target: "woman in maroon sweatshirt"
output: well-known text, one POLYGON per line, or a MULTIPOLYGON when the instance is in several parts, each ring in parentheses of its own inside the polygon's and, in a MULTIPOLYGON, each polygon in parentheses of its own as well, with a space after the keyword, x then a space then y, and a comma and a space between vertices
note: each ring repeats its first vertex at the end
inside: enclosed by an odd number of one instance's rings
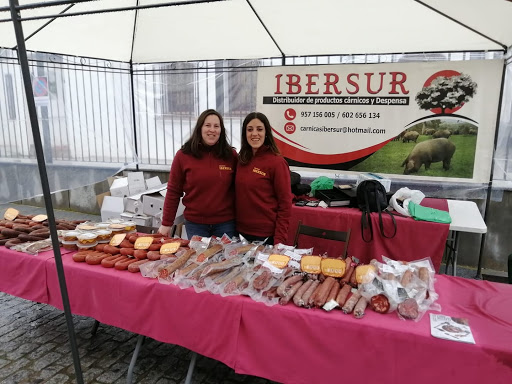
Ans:
POLYGON ((162 224, 158 231, 164 235, 168 235, 173 224, 180 200, 183 195, 185 226, 189 240, 194 235, 209 237, 213 235, 221 237, 224 233, 231 237, 236 235, 234 197, 234 178, 237 161, 237 152, 229 145, 222 116, 216 110, 209 109, 200 114, 191 137, 176 154, 172 163, 163 209, 162 224))
POLYGON ((236 199, 236 226, 240 234, 250 241, 267 239, 266 244, 287 244, 287 234, 291 216, 292 198, 289 167, 285 159, 281 156, 273 138, 272 131, 268 118, 262 113, 252 112, 243 120, 241 146, 235 181, 236 199))

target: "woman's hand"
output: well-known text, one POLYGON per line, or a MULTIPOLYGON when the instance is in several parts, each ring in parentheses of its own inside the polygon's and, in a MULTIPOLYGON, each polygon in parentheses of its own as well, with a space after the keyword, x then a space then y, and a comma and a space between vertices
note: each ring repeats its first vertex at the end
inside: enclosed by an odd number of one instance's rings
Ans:
POLYGON ((158 233, 162 234, 164 236, 168 237, 170 236, 171 228, 173 227, 169 226, 161 225, 158 230, 158 233))

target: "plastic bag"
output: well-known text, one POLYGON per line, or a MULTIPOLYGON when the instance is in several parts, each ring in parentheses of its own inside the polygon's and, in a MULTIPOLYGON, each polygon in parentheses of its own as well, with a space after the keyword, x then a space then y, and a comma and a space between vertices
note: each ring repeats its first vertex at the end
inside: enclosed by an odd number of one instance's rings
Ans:
POLYGON ((424 207, 413 202, 411 202, 408 206, 409 211, 411 216, 416 220, 443 223, 448 224, 452 222, 449 212, 428 207, 424 207))
POLYGON ((403 187, 396 191, 392 196, 389 202, 389 206, 399 213, 405 216, 411 216, 411 213, 409 211, 408 206, 411 201, 419 205, 425 196, 421 191, 417 190, 411 190, 407 187, 403 187))

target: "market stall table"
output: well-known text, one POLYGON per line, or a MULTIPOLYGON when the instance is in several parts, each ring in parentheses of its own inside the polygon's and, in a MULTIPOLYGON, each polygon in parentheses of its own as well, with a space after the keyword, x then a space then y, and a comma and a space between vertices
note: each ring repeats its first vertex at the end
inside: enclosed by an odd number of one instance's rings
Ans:
MULTIPOLYGON (((254 375, 286 383, 307 383, 372 382, 395 383, 413 377, 415 383, 430 383, 434 381, 456 383, 479 383, 491 377, 496 384, 509 383, 512 373, 512 286, 502 284, 437 275, 436 290, 439 294, 443 314, 468 319, 477 345, 467 344, 433 338, 430 334, 428 313, 418 322, 397 319, 396 313, 380 315, 369 310, 363 319, 357 320, 351 315, 344 315, 339 311, 307 310, 293 305, 269 307, 245 297, 223 297, 205 292, 197 294, 193 289, 182 289, 136 274, 73 262, 69 254, 64 259, 71 309, 75 313, 95 318, 102 322, 165 342, 181 345, 191 350, 220 361, 233 368, 239 373, 254 375)), ((47 259, 47 279, 50 304, 62 309, 53 259, 47 259)))
MULTIPOLYGON (((304 224, 333 230, 346 231, 351 228, 351 234, 348 251, 348 255, 358 258, 361 262, 368 263, 374 258, 380 260, 384 256, 397 260, 410 261, 430 257, 434 265, 435 270, 439 271, 449 230, 449 225, 438 223, 422 221, 417 221, 412 218, 394 214, 397 226, 396 235, 392 238, 385 238, 380 234, 378 213, 372 213, 373 240, 367 243, 362 239, 361 228, 361 212, 358 208, 336 207, 325 208, 317 207, 301 207, 293 206, 291 220, 288 235, 288 243, 293 244, 299 220, 304 224)), ((341 254, 339 242, 302 237, 299 245, 303 248, 314 247, 315 254, 322 254, 326 252, 329 256, 336 257, 341 254)), ((422 205, 447 211, 448 205, 446 200, 426 198, 422 201, 422 205)), ((393 232, 393 226, 392 219, 386 214, 382 214, 383 220, 384 233, 388 235, 393 232)), ((366 233, 366 237, 370 234, 366 233)))
MULTIPOLYGON (((12 250, 2 246, 0 249, 0 291, 22 298, 36 302, 48 304, 48 296, 46 278, 46 260, 54 260, 54 251, 52 250, 41 252, 36 255, 29 254, 12 250)), ((60 250, 62 255, 71 252, 62 248, 60 250)))

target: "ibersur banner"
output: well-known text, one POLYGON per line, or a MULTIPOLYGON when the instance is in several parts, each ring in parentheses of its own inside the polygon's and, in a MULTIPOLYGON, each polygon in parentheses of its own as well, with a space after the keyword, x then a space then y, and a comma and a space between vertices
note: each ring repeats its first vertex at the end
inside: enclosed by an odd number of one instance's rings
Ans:
POLYGON ((503 60, 460 61, 343 65, 291 66, 258 68, 257 110, 267 115, 272 125, 275 138, 282 153, 292 166, 329 170, 339 170, 398 175, 404 174, 420 178, 487 183, 490 174, 503 65, 503 60))

